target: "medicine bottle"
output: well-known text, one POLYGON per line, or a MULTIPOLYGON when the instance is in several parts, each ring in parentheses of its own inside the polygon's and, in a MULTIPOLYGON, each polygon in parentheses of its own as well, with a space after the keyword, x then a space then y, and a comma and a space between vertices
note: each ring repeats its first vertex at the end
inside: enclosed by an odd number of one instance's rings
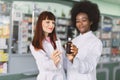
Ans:
POLYGON ((72 45, 71 38, 69 36, 68 41, 66 45, 66 52, 67 54, 71 54, 72 53, 70 47, 71 49, 71 43, 72 45))

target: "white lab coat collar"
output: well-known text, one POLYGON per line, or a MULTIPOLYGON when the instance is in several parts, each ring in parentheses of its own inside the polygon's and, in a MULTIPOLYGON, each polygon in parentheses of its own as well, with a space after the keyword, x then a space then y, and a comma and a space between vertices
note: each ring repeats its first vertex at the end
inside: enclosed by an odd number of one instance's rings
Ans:
POLYGON ((89 36, 92 32, 93 31, 89 31, 83 34, 80 33, 80 36, 89 36))
POLYGON ((89 31, 83 34, 79 33, 81 34, 78 36, 83 37, 87 37, 91 35, 92 33, 92 31, 89 31))

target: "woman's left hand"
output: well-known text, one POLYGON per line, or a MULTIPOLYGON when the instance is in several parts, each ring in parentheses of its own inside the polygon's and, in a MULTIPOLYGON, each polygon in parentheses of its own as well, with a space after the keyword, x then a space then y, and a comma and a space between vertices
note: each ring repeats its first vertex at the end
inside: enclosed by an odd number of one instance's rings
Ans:
POLYGON ((72 55, 76 56, 76 55, 78 52, 78 48, 73 44, 71 44, 71 49, 72 55))

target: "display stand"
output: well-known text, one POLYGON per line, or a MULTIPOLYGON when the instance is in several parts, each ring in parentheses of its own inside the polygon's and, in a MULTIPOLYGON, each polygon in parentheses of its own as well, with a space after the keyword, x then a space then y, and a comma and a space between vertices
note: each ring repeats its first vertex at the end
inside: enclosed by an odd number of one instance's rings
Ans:
POLYGON ((120 78, 119 73, 120 75, 120 62, 119 65, 114 67, 113 70, 113 80, 119 80, 120 78))
POLYGON ((100 63, 100 65, 99 63, 100 67, 101 68, 97 69, 97 76, 98 77, 103 74, 106 74, 100 78, 102 78, 102 80, 109 80, 109 70, 108 69, 103 67, 103 64, 105 63, 100 63), (102 74, 98 75, 100 72, 102 74))

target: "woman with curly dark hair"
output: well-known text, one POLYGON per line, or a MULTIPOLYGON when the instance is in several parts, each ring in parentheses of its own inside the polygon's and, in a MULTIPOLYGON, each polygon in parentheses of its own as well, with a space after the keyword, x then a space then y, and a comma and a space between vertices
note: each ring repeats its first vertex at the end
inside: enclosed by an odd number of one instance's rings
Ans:
POLYGON ((89 1, 80 1, 80 2, 74 5, 71 11, 71 16, 72 26, 76 27, 79 33, 79 35, 72 40, 72 43, 71 48, 72 54, 67 54, 68 59, 67 76, 67 80, 96 80, 96 67, 102 52, 102 44, 101 40, 96 37, 93 33, 94 30, 95 32, 98 28, 98 25, 100 17, 100 12, 98 8, 97 4, 93 3, 89 1))

